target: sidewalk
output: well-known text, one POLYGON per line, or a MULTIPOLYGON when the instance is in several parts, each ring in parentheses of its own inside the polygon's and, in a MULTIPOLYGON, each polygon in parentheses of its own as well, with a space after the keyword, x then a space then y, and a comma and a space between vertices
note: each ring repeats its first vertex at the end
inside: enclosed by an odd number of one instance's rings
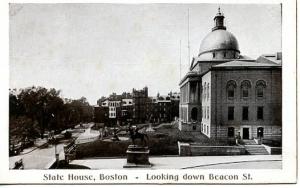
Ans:
MULTIPOLYGON (((151 169, 196 169, 194 168, 201 169, 278 169, 282 168, 282 155, 241 155, 239 156, 204 156, 182 157, 177 156, 173 157, 150 157, 149 160, 153 165, 151 169)), ((123 166, 126 162, 126 158, 100 158, 98 159, 92 159, 74 160, 69 164, 74 164, 86 166, 92 169, 123 169, 123 166)))

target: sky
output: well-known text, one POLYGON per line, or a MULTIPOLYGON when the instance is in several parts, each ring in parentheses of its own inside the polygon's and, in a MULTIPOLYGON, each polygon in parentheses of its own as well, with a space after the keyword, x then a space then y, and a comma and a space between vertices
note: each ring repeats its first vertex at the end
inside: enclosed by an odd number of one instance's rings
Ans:
POLYGON ((9 35, 9 87, 18 89, 33 86, 40 86, 61 90, 61 97, 76 99, 85 96, 92 105, 102 96, 107 96, 112 93, 132 92, 132 88, 141 89, 147 85, 150 96, 155 96, 158 92, 163 95, 171 91, 179 92, 180 68, 180 56, 181 58, 181 78, 187 72, 190 64, 188 50, 188 8, 189 10, 189 19, 190 57, 197 56, 202 39, 210 32, 214 24, 213 19, 219 6, 225 17, 225 25, 228 31, 234 34, 238 41, 241 54, 255 59, 263 54, 275 53, 281 51, 281 8, 279 4, 262 4, 258 5, 252 4, 10 4, 9 35), (181 55, 180 52, 180 40, 181 42, 181 55))

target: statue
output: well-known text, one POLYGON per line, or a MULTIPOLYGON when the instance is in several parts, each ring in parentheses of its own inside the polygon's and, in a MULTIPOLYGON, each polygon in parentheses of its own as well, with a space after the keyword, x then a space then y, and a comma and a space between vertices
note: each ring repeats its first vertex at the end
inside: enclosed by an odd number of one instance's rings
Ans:
POLYGON ((148 134, 141 133, 137 131, 140 129, 136 128, 132 128, 130 125, 127 132, 129 132, 131 140, 132 140, 133 145, 136 145, 135 142, 136 139, 140 139, 142 144, 145 146, 145 145, 147 146, 148 145, 148 141, 149 139, 147 135, 148 134), (147 140, 145 139, 146 137, 147 139, 147 140))
POLYGON ((133 168, 131 167, 137 168, 141 167, 142 168, 149 168, 152 166, 149 161, 149 155, 150 151, 148 147, 148 141, 149 139, 147 135, 143 133, 138 132, 139 129, 138 128, 134 128, 130 126, 129 125, 127 132, 129 132, 131 140, 133 145, 129 145, 126 152, 127 156, 127 163, 122 167, 125 168, 133 168), (136 145, 135 141, 136 139, 140 139, 141 141, 141 145, 136 145))

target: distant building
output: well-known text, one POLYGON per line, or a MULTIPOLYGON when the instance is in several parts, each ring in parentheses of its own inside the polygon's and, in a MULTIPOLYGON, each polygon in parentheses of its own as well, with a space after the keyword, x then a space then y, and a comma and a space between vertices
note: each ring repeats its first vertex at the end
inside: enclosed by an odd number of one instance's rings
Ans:
POLYGON ((121 122, 127 124, 132 122, 133 120, 133 99, 131 98, 124 98, 123 100, 122 98, 121 109, 121 122))
POLYGON ((95 113, 95 120, 97 120, 97 122, 105 122, 106 126, 122 125, 127 122, 127 121, 132 119, 132 112, 133 106, 132 97, 130 93, 123 93, 122 95, 118 95, 114 93, 107 98, 102 97, 100 101, 99 99, 98 102, 99 106, 96 107, 97 113, 95 113), (101 113, 105 113, 106 114, 101 114, 101 113), (103 120, 100 119, 102 118, 103 120))
POLYGON ((145 87, 141 90, 132 89, 133 107, 133 119, 135 123, 144 123, 149 117, 146 113, 146 104, 149 99, 148 98, 148 89, 149 88, 145 87))
POLYGON ((281 100, 282 80, 282 66, 281 53, 270 55, 263 55, 255 60, 242 55, 240 53, 238 42, 234 35, 227 31, 223 21, 225 16, 219 11, 214 18, 215 26, 212 30, 203 40, 200 47, 199 55, 193 58, 189 72, 184 77, 180 82, 181 97, 180 106, 180 130, 185 131, 198 131, 210 138, 224 140, 241 136, 242 139, 249 139, 260 138, 281 141, 282 116, 281 112, 282 106, 281 100))
POLYGON ((147 112, 150 116, 150 121, 154 123, 157 123, 170 122, 174 121, 177 116, 178 119, 179 115, 179 104, 180 98, 179 93, 173 93, 173 95, 172 92, 167 95, 159 95, 159 94, 155 97, 153 97, 149 98, 149 100, 147 104, 147 112))
POLYGON ((148 94, 148 88, 146 87, 140 90, 133 89, 132 94, 128 93, 123 93, 122 95, 118 95, 114 93, 107 98, 103 97, 97 101, 99 105, 95 108, 95 121, 98 122, 104 123, 108 126, 121 125, 126 125, 129 123, 144 123, 149 121, 157 123, 168 122, 174 121, 176 117, 179 117, 179 108, 180 94, 175 92, 171 92, 167 95, 163 96, 149 97, 148 94))

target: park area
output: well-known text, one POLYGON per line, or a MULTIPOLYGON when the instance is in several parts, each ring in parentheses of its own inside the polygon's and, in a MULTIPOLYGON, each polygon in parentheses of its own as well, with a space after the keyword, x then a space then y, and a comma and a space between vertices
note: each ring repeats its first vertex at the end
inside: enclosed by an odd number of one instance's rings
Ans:
MULTIPOLYGON (((193 142, 199 143, 203 145, 225 145, 228 143, 217 143, 209 139, 203 135, 199 132, 181 132, 178 128, 178 122, 174 122, 170 123, 165 123, 157 125, 143 124, 139 124, 135 125, 139 130, 141 132, 147 135, 148 139, 148 146, 150 150, 150 156, 170 156, 179 155, 178 142, 195 143, 193 142)), ((100 138, 87 142, 79 143, 82 141, 78 141, 76 148, 76 159, 88 158, 109 157, 126 157, 126 151, 129 145, 132 144, 129 134, 126 130, 126 126, 122 128, 118 128, 118 132, 117 134, 119 139, 114 139, 112 133, 114 128, 109 129, 109 135, 100 140, 100 138)), ((141 142, 138 139, 137 143, 141 142)))

